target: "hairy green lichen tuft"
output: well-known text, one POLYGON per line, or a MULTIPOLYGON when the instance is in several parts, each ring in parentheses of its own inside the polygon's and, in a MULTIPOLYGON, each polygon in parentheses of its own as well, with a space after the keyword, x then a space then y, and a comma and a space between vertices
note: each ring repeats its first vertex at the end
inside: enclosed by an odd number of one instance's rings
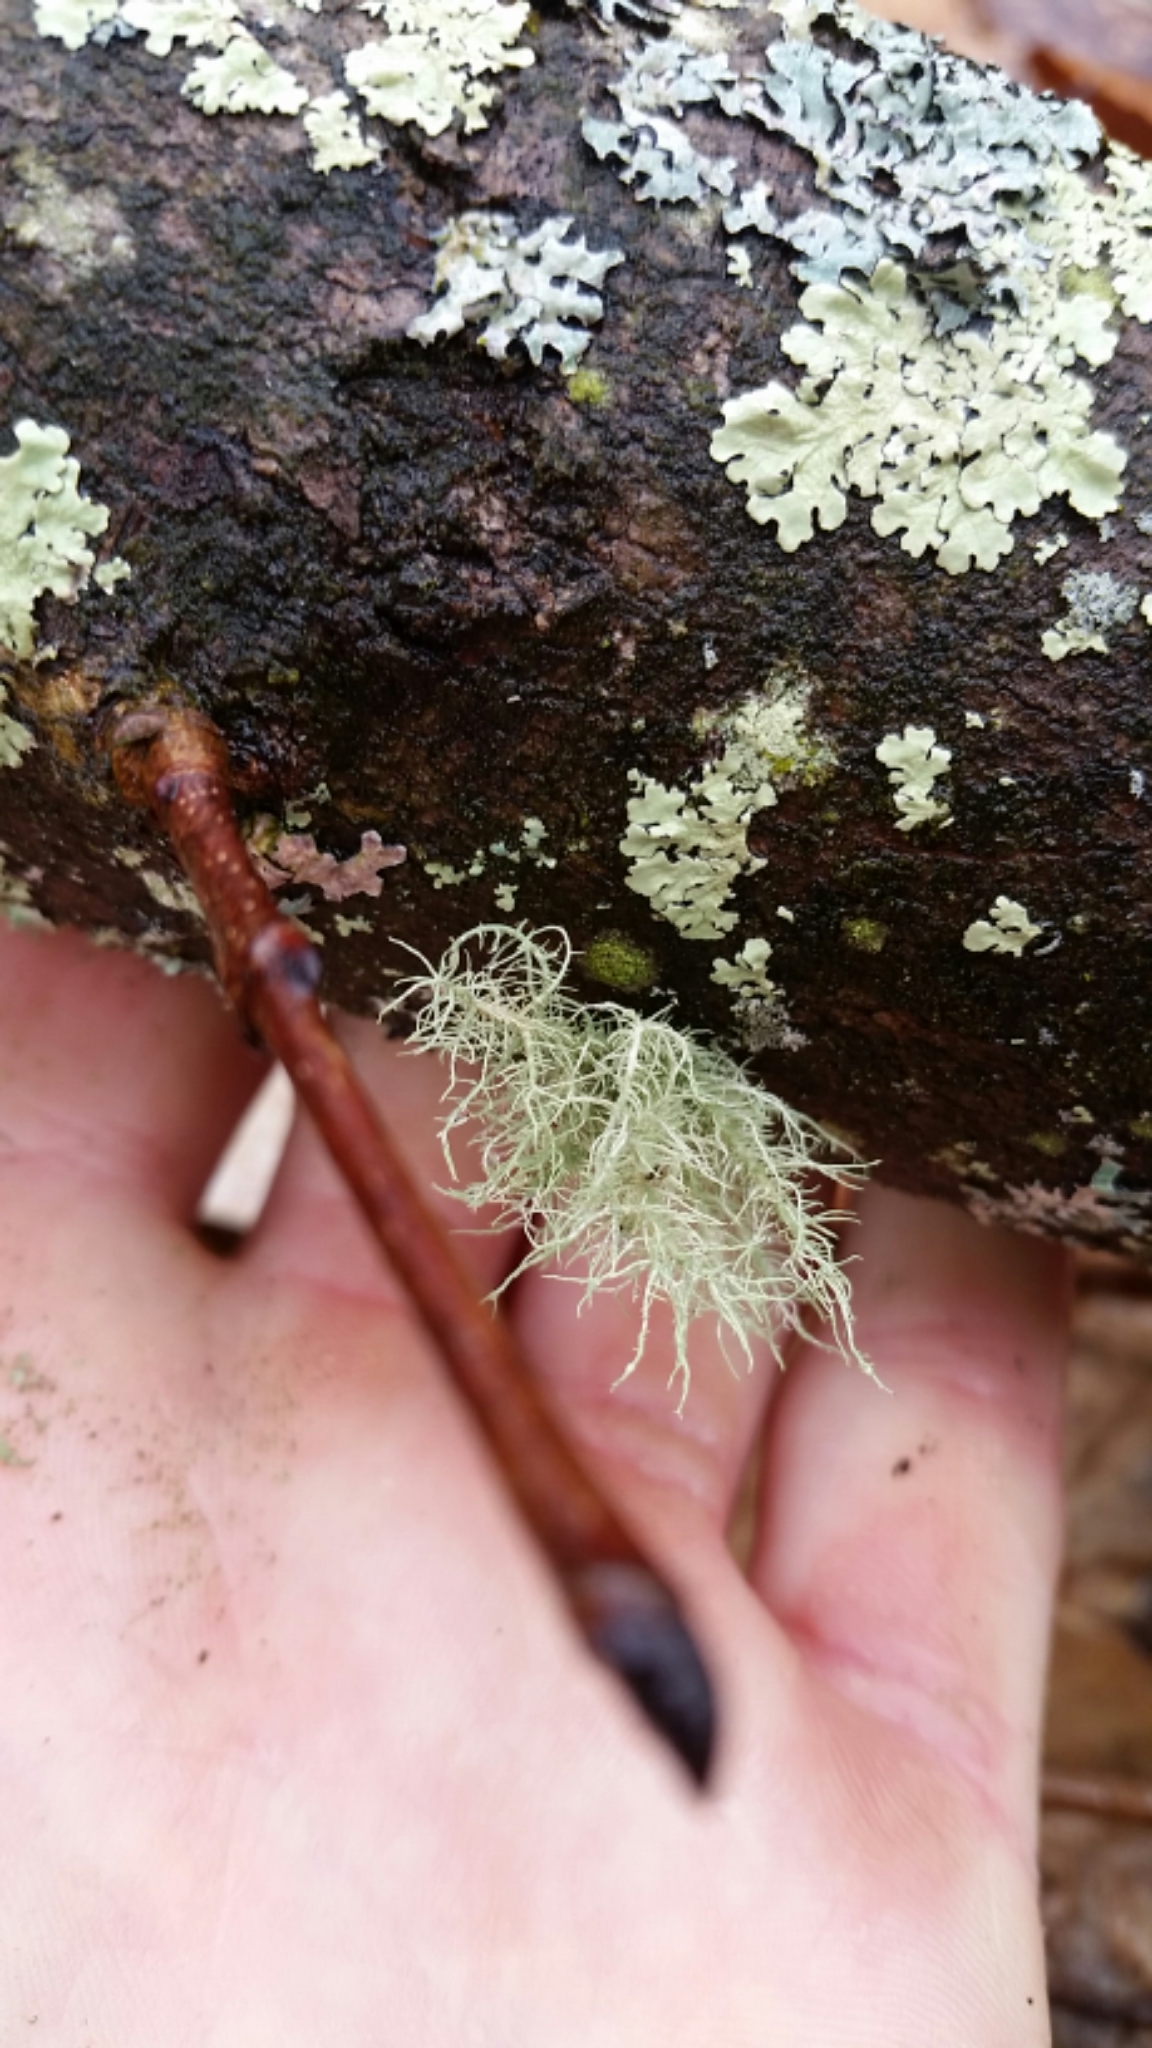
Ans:
POLYGON ((529 1244, 517 1272, 549 1263, 581 1288, 585 1302, 598 1292, 631 1292, 641 1304, 641 1332, 625 1378, 641 1358, 653 1306, 661 1300, 671 1305, 681 1405, 689 1385, 688 1332, 696 1317, 712 1315, 749 1364, 753 1339, 762 1339, 779 1360, 784 1337, 811 1311, 826 1321, 842 1351, 871 1373, 853 1338, 848 1280, 836 1257, 837 1216, 817 1205, 812 1176, 819 1171, 858 1185, 865 1170, 816 1125, 753 1083, 731 1059, 658 1017, 648 1019, 612 1002, 584 1006, 564 991, 572 949, 563 933, 482 924, 453 942, 441 961, 405 982, 381 1014, 403 1007, 416 1013, 412 1046, 447 1054, 451 1065, 441 1142, 456 1184, 455 1140, 467 1132, 480 1148, 477 1179, 449 1191, 472 1209, 495 1208, 500 1223, 518 1222, 529 1244))

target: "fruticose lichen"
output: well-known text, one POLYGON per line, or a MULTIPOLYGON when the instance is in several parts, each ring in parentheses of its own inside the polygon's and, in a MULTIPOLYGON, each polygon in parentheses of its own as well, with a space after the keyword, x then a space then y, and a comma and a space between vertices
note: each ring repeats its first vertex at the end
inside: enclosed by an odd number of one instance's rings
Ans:
POLYGON ((1114 627, 1126 624, 1135 616, 1141 595, 1135 586, 1121 583, 1108 572, 1072 571, 1064 580, 1062 590, 1068 609, 1065 616, 1042 634, 1041 644, 1045 653, 1054 661, 1087 651, 1110 652, 1106 633, 1114 627))
POLYGON ((361 0, 361 11, 380 20, 384 28, 345 53, 341 82, 317 43, 300 42, 297 58, 308 82, 277 60, 258 31, 283 32, 289 8, 303 15, 319 12, 320 0, 286 0, 279 11, 250 0, 34 0, 34 20, 39 33, 77 51, 91 38, 141 35, 148 54, 167 59, 177 46, 202 51, 184 77, 181 92, 204 114, 301 116, 318 172, 358 168, 382 156, 381 142, 364 132, 350 108, 343 83, 356 89, 368 114, 391 124, 413 123, 434 137, 458 120, 466 133, 484 128, 497 96, 499 75, 534 63, 534 51, 517 41, 529 21, 529 0, 361 0))
POLYGON ((629 774, 635 793, 627 803, 628 828, 619 845, 629 865, 626 886, 648 899, 652 910, 689 939, 720 939, 738 923, 737 913, 729 907, 732 889, 741 872, 754 873, 766 864, 748 848, 747 829, 757 812, 777 805, 777 781, 818 780, 830 771, 835 759, 826 743, 807 732, 808 689, 770 685, 764 694, 752 694, 719 714, 706 713, 695 721, 697 731, 723 741, 722 751, 683 792, 633 770, 629 774))
POLYGON ((68 455, 69 437, 63 429, 24 419, 15 424, 16 452, 0 458, 0 644, 22 659, 32 656, 35 642, 35 603, 46 592, 68 600, 76 597, 87 582, 96 558, 87 542, 104 531, 108 523, 108 508, 79 495, 79 463, 68 455))
POLYGON ((908 832, 925 823, 943 825, 953 822, 948 805, 934 794, 933 783, 948 772, 952 760, 951 751, 936 744, 936 733, 931 727, 919 728, 908 725, 902 734, 888 734, 875 749, 876 758, 890 770, 889 779, 894 791, 894 803, 898 814, 897 829, 908 832))
POLYGON ((962 943, 967 950, 975 952, 990 951, 1019 957, 1030 943, 1041 935, 1044 927, 1032 921, 1023 905, 1001 894, 995 900, 986 919, 980 919, 971 923, 964 932, 962 943))
POLYGON ((564 991, 571 950, 564 934, 487 925, 463 934, 435 967, 427 961, 384 1009, 415 1011, 411 1047, 447 1053, 452 1068, 441 1140, 455 1184, 454 1138, 467 1129, 469 1161, 480 1151, 477 1178, 448 1190, 472 1209, 496 1209, 499 1224, 516 1221, 529 1248, 507 1285, 528 1267, 550 1264, 581 1288, 584 1301, 602 1291, 632 1293, 640 1303, 640 1332, 625 1378, 642 1356, 653 1306, 662 1299, 671 1305, 681 1405, 689 1385, 688 1328, 699 1315, 714 1316, 747 1362, 758 1339, 778 1357, 785 1333, 800 1327, 808 1309, 827 1319, 843 1352, 871 1371, 854 1344, 847 1279, 836 1258, 835 1217, 817 1207, 810 1175, 819 1168, 856 1184, 863 1172, 821 1129, 751 1082, 731 1060, 658 1017, 648 1019, 612 1002, 584 1006, 564 991))
POLYGON ((468 324, 481 324, 478 339, 489 354, 503 360, 513 340, 519 340, 538 366, 547 347, 558 353, 564 373, 572 375, 592 338, 585 329, 602 318, 604 307, 600 292, 609 269, 625 260, 622 250, 590 251, 582 236, 568 241, 571 216, 549 217, 530 233, 521 236, 511 215, 474 211, 458 216, 442 231, 433 282, 439 297, 409 324, 407 335, 426 344, 458 334, 468 324))

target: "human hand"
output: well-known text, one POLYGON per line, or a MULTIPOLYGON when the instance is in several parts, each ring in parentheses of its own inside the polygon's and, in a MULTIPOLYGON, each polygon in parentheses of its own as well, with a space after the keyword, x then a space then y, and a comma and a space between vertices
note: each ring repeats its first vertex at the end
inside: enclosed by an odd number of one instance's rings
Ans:
MULTIPOLYGON (((215 1259, 188 1227, 201 1184, 260 1071, 214 992, 64 936, 0 932, 0 1799, 0 2048, 371 2048, 654 2048, 1038 2048, 1049 2039, 1034 1862, 1037 1752, 1049 1608, 1059 1543, 1059 1423, 1064 1291, 1057 1251, 983 1231, 955 1212, 877 1190, 865 1196, 854 1242, 858 1334, 892 1394, 819 1351, 737 1379, 698 1329, 691 1396, 676 1417, 658 1331, 642 1369, 614 1394, 609 1387, 633 1345, 629 1304, 602 1299, 577 1320, 575 1290, 530 1273, 509 1308, 575 1439, 681 1593, 717 1683, 723 1718, 714 1790, 701 1799, 613 1681, 588 1657, 456 1399, 308 1127, 298 1126, 264 1220, 235 1260, 215 1259), (749 1449, 766 1429, 764 1507, 749 1578, 731 1560, 724 1529, 749 1449)), ((437 1069, 348 1022, 361 1067, 418 1171, 435 1178, 437 1069)), ((515 1240, 461 1235, 460 1247, 486 1288, 515 1262, 515 1240)))

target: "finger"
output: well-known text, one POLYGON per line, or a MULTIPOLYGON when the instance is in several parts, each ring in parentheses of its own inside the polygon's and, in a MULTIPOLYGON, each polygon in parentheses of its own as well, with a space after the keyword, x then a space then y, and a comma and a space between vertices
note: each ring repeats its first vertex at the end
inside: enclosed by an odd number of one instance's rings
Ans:
POLYGON ((55 1155, 71 1180, 117 1180, 161 1213, 189 1217, 202 1185, 237 1118, 260 1081, 266 1063, 247 1047, 215 984, 200 975, 173 980, 136 955, 97 949, 75 932, 15 932, 0 925, 0 1122, 10 1158, 31 1151, 45 1164, 55 1155))
POLYGON ((689 1524, 697 1536, 702 1523, 721 1535, 726 1529, 751 1446, 758 1437, 779 1373, 767 1342, 753 1342, 748 1360, 709 1318, 697 1320, 689 1332, 690 1381, 686 1393, 679 1378, 671 1310, 663 1303, 653 1309, 642 1358, 627 1372, 641 1336, 642 1309, 628 1292, 595 1294, 584 1304, 581 1269, 574 1267, 561 1276, 546 1268, 530 1270, 514 1288, 511 1310, 525 1350, 575 1441, 611 1478, 616 1503, 636 1519, 655 1518, 686 1536, 689 1524))
POLYGON ((1051 1601, 1060 1550, 1060 1430, 1067 1303, 1062 1254, 1052 1246, 983 1229, 954 1209, 875 1189, 862 1198, 853 1289, 858 1340, 891 1391, 887 1396, 836 1357, 810 1349, 796 1361, 772 1417, 765 1455, 762 1518, 752 1582, 804 1653, 841 1689, 942 1752, 983 1784, 1025 1833, 1030 1829, 1051 1601))
MULTIPOLYGON (((264 1214, 242 1255, 250 1277, 308 1283, 388 1303, 404 1299, 309 1115, 298 1115, 264 1214)), ((331 1019, 423 1199, 449 1230, 462 1263, 484 1293, 494 1288, 513 1266, 522 1244, 519 1229, 494 1230, 492 1212, 475 1212, 441 1188, 451 1185, 452 1173, 437 1135, 448 1074, 444 1061, 387 1039, 377 1025, 333 1012, 331 1019)), ((463 1132, 453 1141, 453 1155, 461 1187, 471 1179, 469 1141, 463 1132)))

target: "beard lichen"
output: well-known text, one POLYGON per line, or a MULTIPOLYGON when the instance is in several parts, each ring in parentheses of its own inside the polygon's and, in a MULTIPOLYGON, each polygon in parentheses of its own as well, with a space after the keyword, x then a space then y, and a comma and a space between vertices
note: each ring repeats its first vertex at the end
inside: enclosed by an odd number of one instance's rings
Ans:
POLYGON ((415 1016, 410 1046, 447 1055, 450 1071, 440 1138, 452 1177, 448 1191, 473 1210, 496 1210, 496 1226, 519 1224, 529 1247, 505 1286, 528 1268, 548 1264, 582 1289, 582 1303, 603 1292, 630 1292, 641 1306, 638 1342, 620 1377, 628 1377, 641 1359, 654 1306, 669 1303, 674 1329, 673 1381, 683 1403, 689 1384, 688 1329, 699 1316, 713 1316, 737 1355, 750 1365, 753 1340, 764 1341, 779 1361, 786 1334, 802 1327, 807 1311, 824 1321, 842 1352, 872 1374, 854 1339, 848 1279, 836 1255, 840 1213, 821 1207, 816 1176, 858 1186, 867 1171, 819 1127, 761 1088, 728 1056, 671 1024, 666 1014, 648 1018, 612 1002, 584 1005, 564 990, 573 948, 564 933, 481 924, 456 939, 436 966, 427 961, 381 1009, 382 1018, 401 1009, 415 1016), (466 1136, 479 1159, 476 1177, 461 1185, 455 1150, 466 1136))

